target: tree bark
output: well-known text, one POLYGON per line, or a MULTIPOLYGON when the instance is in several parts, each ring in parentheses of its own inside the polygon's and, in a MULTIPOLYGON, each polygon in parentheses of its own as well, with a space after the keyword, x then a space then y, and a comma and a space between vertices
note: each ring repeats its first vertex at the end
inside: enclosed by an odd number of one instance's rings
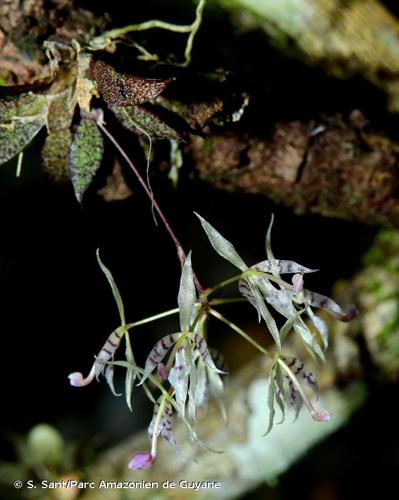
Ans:
POLYGON ((371 129, 363 115, 358 111, 353 111, 348 118, 340 114, 324 116, 312 121, 277 122, 267 136, 254 137, 247 134, 227 133, 193 136, 188 148, 201 178, 216 187, 224 189, 264 195, 276 202, 285 204, 299 214, 312 213, 354 220, 369 224, 379 224, 399 228, 399 202, 398 193, 399 181, 397 169, 399 146, 385 134, 371 129))

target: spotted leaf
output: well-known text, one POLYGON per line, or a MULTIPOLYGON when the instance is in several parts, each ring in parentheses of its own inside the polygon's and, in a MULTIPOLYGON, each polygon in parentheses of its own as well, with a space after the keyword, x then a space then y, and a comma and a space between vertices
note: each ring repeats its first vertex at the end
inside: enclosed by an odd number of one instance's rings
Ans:
POLYGON ((50 132, 46 138, 41 153, 44 170, 53 180, 61 182, 62 181, 66 181, 70 179, 70 174, 68 157, 71 143, 72 141, 72 135, 69 129, 62 129, 54 132, 50 132))
POLYGON ((124 127, 133 132, 140 135, 147 135, 154 139, 159 139, 182 140, 182 136, 176 129, 169 125, 156 113, 155 108, 150 109, 142 106, 119 106, 109 105, 110 108, 124 127))
POLYGON ((119 72, 113 67, 102 61, 96 61, 93 66, 93 75, 102 98, 109 104, 113 104, 119 106, 134 106, 148 101, 154 98, 161 93, 172 80, 170 78, 166 79, 155 79, 143 78, 119 72))
POLYGON ((48 109, 46 100, 44 96, 29 93, 16 97, 7 97, 0 100, 0 165, 6 162, 22 151, 38 133, 46 123, 48 109))
POLYGON ((101 133, 93 120, 87 117, 83 117, 75 132, 70 149, 69 162, 71 173, 71 178, 77 200, 81 202, 84 194, 91 183, 93 178, 100 166, 102 160, 104 147, 101 133))

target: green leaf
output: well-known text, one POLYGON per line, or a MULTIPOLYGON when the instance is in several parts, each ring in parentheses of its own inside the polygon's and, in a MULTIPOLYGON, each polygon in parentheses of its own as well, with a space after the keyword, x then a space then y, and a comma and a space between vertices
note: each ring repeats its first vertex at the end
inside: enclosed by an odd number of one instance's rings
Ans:
POLYGON ((62 129, 50 133, 46 138, 41 154, 42 156, 43 166, 47 174, 55 181, 64 181, 69 180, 70 174, 68 158, 70 146, 72 141, 72 135, 69 129, 62 129))
POLYGON ((48 110, 48 129, 50 133, 63 129, 68 129, 71 124, 75 107, 75 103, 73 101, 74 95, 73 88, 71 87, 57 94, 49 95, 47 97, 49 105, 48 110))
POLYGON ((126 325, 124 307, 120 293, 115 281, 110 271, 103 263, 100 258, 99 249, 97 249, 96 254, 98 263, 102 271, 105 275, 111 287, 113 295, 117 305, 122 326, 126 325))
POLYGON ((90 185, 95 174, 99 168, 102 160, 104 147, 102 135, 95 123, 89 117, 83 117, 75 133, 70 149, 69 162, 71 173, 71 177, 76 197, 80 203, 85 192, 90 185))
POLYGON ((242 271, 246 271, 247 266, 241 258, 235 249, 231 242, 226 239, 210 224, 202 217, 197 213, 194 212, 201 222, 202 226, 206 233, 211 244, 217 253, 242 271))
POLYGON ((169 125, 161 118, 157 114, 154 110, 140 106, 131 106, 127 107, 110 105, 109 107, 124 127, 137 134, 148 135, 154 139, 164 139, 181 140, 182 138, 179 132, 174 128, 169 125))
POLYGON ((23 94, 18 97, 6 97, 0 100, 0 165, 6 162, 22 151, 27 144, 31 141, 46 123, 47 111, 47 105, 46 98, 41 95, 35 95, 31 93, 23 94))

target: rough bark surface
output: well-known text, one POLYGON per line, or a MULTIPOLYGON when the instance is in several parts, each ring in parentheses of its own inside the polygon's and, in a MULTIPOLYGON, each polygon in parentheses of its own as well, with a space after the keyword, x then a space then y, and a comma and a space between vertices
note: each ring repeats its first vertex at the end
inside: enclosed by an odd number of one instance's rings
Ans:
POLYGON ((189 148, 201 178, 217 187, 229 190, 266 195, 276 202, 292 207, 297 214, 313 213, 356 220, 365 223, 382 224, 393 227, 399 227, 399 202, 398 193, 399 181, 397 169, 399 146, 382 132, 371 130, 360 111, 353 111, 348 118, 338 114, 307 122, 294 121, 276 123, 267 136, 257 137, 232 133, 199 137, 193 135, 189 148))

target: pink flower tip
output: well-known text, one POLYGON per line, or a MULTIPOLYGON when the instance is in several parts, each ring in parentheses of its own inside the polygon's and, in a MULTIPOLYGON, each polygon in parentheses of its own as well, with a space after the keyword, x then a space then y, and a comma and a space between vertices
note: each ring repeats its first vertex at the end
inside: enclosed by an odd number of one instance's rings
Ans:
POLYGON ((93 381, 95 373, 94 368, 92 368, 92 369, 87 377, 85 379, 83 376, 80 372, 75 372, 68 375, 69 381, 70 381, 70 385, 76 387, 81 387, 85 386, 89 384, 93 381))
POLYGON ((137 470, 141 470, 149 468, 154 462, 155 461, 155 457, 148 452, 140 452, 133 456, 131 460, 129 461, 128 466, 131 469, 137 470))
POLYGON ((316 412, 312 415, 313 419, 318 422, 328 422, 330 419, 330 414, 325 410, 321 410, 317 412, 316 412))

